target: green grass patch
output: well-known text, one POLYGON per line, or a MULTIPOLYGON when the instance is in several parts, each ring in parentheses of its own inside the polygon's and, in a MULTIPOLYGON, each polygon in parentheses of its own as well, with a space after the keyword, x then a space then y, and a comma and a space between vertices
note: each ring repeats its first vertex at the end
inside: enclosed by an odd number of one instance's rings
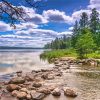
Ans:
MULTIPOLYGON (((52 62, 52 59, 56 58, 67 57, 73 57, 78 58, 77 54, 74 49, 62 49, 64 50, 60 49, 58 50, 44 51, 40 56, 41 59, 46 60, 46 59, 50 62, 52 62)), ((95 51, 95 53, 93 53, 87 54, 87 58, 91 58, 100 59, 100 52, 99 51, 95 51)))
POLYGON ((68 49, 64 49, 62 50, 56 50, 46 51, 40 55, 40 58, 45 60, 46 58, 50 63, 51 61, 51 60, 55 58, 66 57, 66 56, 69 57, 77 57, 77 55, 75 51, 75 50, 72 49, 68 50, 70 49, 66 50, 68 49))
POLYGON ((96 53, 92 53, 87 55, 89 59, 90 58, 100 59, 100 52, 98 51, 94 52, 96 53))

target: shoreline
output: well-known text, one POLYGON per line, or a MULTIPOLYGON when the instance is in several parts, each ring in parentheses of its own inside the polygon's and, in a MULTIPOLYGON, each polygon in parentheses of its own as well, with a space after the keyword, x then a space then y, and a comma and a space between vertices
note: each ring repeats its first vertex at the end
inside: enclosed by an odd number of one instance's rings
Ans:
MULTIPOLYGON (((12 79, 10 79, 6 82, 1 82, 0 86, 1 88, 0 93, 1 91, 1 100, 3 99, 4 100, 9 100, 5 97, 8 96, 5 94, 9 94, 9 96, 10 100, 14 99, 15 97, 15 100, 19 99, 24 100, 22 99, 29 100, 33 100, 37 99, 36 100, 40 100, 46 96, 50 95, 54 96, 55 97, 60 97, 61 94, 69 95, 68 97, 73 97, 73 98, 77 96, 77 95, 76 91, 72 90, 74 89, 70 87, 67 87, 65 83, 63 82, 64 80, 62 79, 65 72, 62 71, 66 69, 65 68, 65 66, 59 66, 59 67, 55 65, 56 66, 50 69, 48 69, 34 70, 32 72, 26 73, 21 72, 23 71, 15 72, 17 73, 10 78, 12 79), (33 98, 31 92, 33 92, 34 90, 34 93, 33 94, 37 96, 33 98), (30 93, 26 93, 27 90, 29 92, 30 90, 30 93), (31 98, 29 99, 27 97, 27 96, 27 95, 31 98), (59 82, 59 80, 62 80, 62 82, 59 82), (67 91, 68 91, 69 94, 67 94, 66 90, 67 91), (55 82, 58 81, 57 83, 55 82), (23 90, 24 90, 26 91, 22 91, 23 90), (36 98, 41 98, 39 99, 36 98), (19 86, 19 90, 18 88, 19 86), (46 95, 44 96, 42 95, 46 95)), ((68 65, 66 68, 67 69, 68 69, 68 65)), ((67 65, 67 62, 66 63, 67 65)))
MULTIPOLYGON (((44 98, 48 98, 51 94, 53 98, 57 97, 58 98, 66 98, 66 99, 70 97, 74 98, 78 98, 78 94, 77 89, 76 87, 71 87, 67 85, 68 84, 64 82, 65 79, 63 78, 67 77, 66 74, 71 73, 70 70, 71 65, 76 64, 74 63, 78 63, 74 60, 76 59, 63 57, 59 59, 57 57, 54 62, 55 66, 50 69, 45 69, 37 70, 32 70, 31 72, 25 73, 21 71, 16 72, 14 75, 13 74, 10 80, 9 78, 7 82, 1 82, 0 87, 1 87, 0 91, 1 95, 0 94, 1 100, 8 100, 24 100, 22 99, 29 100, 41 100, 43 97, 43 100, 49 100, 44 98), (9 97, 10 99, 6 98, 9 97), (5 95, 8 94, 10 95, 5 95), (35 98, 33 97, 36 96, 35 98), (41 99, 36 99, 39 98, 41 99)), ((52 99, 55 100, 57 99, 52 99)), ((80 63, 82 63, 81 61, 80 63)))

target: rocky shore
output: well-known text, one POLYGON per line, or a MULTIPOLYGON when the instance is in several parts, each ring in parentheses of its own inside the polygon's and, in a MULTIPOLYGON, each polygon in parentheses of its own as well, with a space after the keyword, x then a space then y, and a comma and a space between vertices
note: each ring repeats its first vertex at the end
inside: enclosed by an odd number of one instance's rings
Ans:
POLYGON ((57 82, 57 80, 62 79, 63 79, 64 73, 64 71, 70 68, 70 67, 67 60, 65 62, 63 59, 63 62, 61 61, 58 62, 57 58, 54 63, 55 65, 56 66, 50 69, 43 69, 36 71, 37 70, 32 70, 32 72, 26 73, 25 73, 21 71, 16 72, 16 73, 9 81, 5 82, 1 82, 0 85, 0 96, 1 100, 41 100, 45 98, 46 96, 51 95, 55 97, 60 97, 63 93, 67 99, 67 95, 69 97, 73 97, 73 98, 77 97, 78 93, 77 92, 74 88, 70 87, 67 87, 67 83, 61 82, 57 82))
POLYGON ((49 69, 34 70, 30 71, 32 72, 26 73, 25 73, 21 71, 16 72, 16 73, 9 81, 5 82, 1 82, 0 85, 0 100, 43 100, 49 95, 51 95, 58 98, 62 95, 65 95, 67 100, 67 97, 76 98, 78 96, 78 92, 76 88, 74 87, 69 87, 68 88, 67 83, 64 82, 63 78, 66 72, 70 70, 71 64, 89 64, 94 66, 98 66, 100 64, 96 61, 92 60, 81 60, 76 61, 75 59, 71 58, 62 58, 58 59, 55 59, 54 61, 55 67, 54 67, 50 69, 48 68, 49 69), (58 81, 61 80, 63 81, 58 81))

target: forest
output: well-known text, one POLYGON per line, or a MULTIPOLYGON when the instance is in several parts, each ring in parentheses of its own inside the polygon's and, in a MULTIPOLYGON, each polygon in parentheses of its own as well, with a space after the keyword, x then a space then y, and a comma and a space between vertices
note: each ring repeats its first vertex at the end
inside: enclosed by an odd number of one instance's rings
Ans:
POLYGON ((85 12, 82 13, 79 20, 76 20, 74 26, 73 25, 72 35, 68 36, 70 35, 63 35, 63 37, 58 38, 58 37, 50 43, 47 43, 44 48, 47 49, 57 50, 62 49, 74 49, 72 50, 76 51, 77 54, 79 58, 87 58, 87 55, 93 53, 91 54, 96 53, 97 55, 97 52, 99 56, 100 52, 100 21, 99 16, 100 16, 98 11, 97 11, 95 7, 94 10, 93 8, 91 12, 93 12, 89 15, 85 12))

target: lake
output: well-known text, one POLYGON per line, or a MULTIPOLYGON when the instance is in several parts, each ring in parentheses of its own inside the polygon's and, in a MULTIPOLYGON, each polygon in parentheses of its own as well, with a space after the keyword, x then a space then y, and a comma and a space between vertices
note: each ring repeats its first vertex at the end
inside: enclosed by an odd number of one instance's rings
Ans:
POLYGON ((42 49, 16 49, 18 50, 14 49, 5 49, 3 50, 4 49, 0 50, 0 75, 3 75, 11 73, 22 70, 22 71, 27 72, 31 71, 32 70, 38 70, 44 68, 53 67, 53 64, 50 64, 46 61, 41 60, 39 56, 43 51, 42 49))

